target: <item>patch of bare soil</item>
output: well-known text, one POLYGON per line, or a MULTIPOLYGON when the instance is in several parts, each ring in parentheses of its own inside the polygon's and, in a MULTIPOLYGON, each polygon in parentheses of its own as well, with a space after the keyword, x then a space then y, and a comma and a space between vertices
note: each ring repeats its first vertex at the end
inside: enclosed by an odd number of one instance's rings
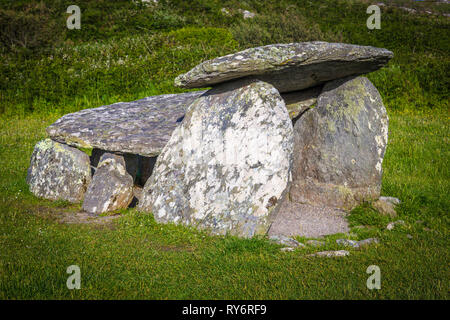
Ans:
POLYGON ((347 213, 341 210, 329 207, 319 207, 306 204, 294 203, 286 199, 281 205, 278 214, 275 218, 268 232, 269 236, 287 236, 285 237, 300 236, 314 238, 339 233, 345 233, 349 232, 349 227, 346 219, 347 213))
POLYGON ((113 224, 112 221, 119 217, 119 214, 115 215, 107 216, 100 216, 71 208, 55 208, 43 206, 38 206, 40 207, 30 208, 28 211, 33 214, 35 214, 45 218, 53 220, 59 223, 66 224, 86 224, 98 226, 102 226, 106 227, 113 228, 113 224))
POLYGON ((100 216, 93 214, 88 213, 81 211, 78 212, 61 212, 59 215, 59 223, 76 224, 85 224, 106 225, 111 224, 112 221, 121 215, 100 216))

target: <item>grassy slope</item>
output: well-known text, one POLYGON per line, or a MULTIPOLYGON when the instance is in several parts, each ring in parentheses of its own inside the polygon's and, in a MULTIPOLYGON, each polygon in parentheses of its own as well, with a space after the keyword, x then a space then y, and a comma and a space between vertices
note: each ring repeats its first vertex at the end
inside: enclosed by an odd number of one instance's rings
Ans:
MULTIPOLYGON (((306 1, 296 1, 295 14, 301 12, 311 20, 300 18, 271 25, 270 12, 283 12, 290 1, 265 6, 251 0, 239 4, 242 8, 256 11, 262 15, 256 22, 220 18, 216 13, 222 6, 215 1, 193 1, 190 12, 182 16, 182 3, 161 13, 162 30, 151 35, 138 33, 139 27, 118 35, 119 41, 112 39, 105 26, 105 34, 88 32, 76 47, 68 45, 52 52, 54 60, 48 60, 49 54, 36 58, 2 60, 2 74, 17 76, 13 71, 22 69, 25 80, 2 81, 5 113, 0 122, 0 298, 233 298, 238 299, 261 298, 275 299, 330 298, 448 298, 449 287, 448 214, 450 206, 448 92, 446 88, 448 56, 441 52, 444 44, 437 34, 449 26, 438 21, 407 17, 401 12, 386 13, 386 20, 392 23, 390 34, 369 32, 357 23, 363 16, 358 3, 344 11, 343 4, 325 7, 306 1), (128 210, 114 223, 113 228, 59 224, 55 217, 58 213, 79 209, 79 205, 70 205, 39 200, 30 194, 25 181, 26 171, 34 144, 45 135, 44 128, 66 112, 175 90, 172 85, 173 77, 204 59, 231 52, 243 47, 272 42, 310 40, 314 38, 384 46, 394 50, 396 57, 391 66, 369 76, 380 89, 387 106, 390 118, 390 140, 385 159, 382 193, 402 199, 399 216, 407 225, 390 232, 383 229, 389 221, 366 206, 355 209, 351 217, 352 225, 366 225, 372 227, 363 231, 353 230, 353 238, 379 237, 382 244, 360 251, 352 251, 349 257, 338 259, 306 258, 306 254, 318 250, 309 247, 290 253, 279 252, 279 247, 262 239, 244 240, 231 237, 210 237, 201 232, 178 226, 156 224, 151 216, 128 210), (373 263, 381 267, 383 289, 373 292, 366 288, 366 268, 373 263), (80 265, 82 273, 82 291, 71 291, 66 288, 66 268, 72 264, 80 265), (178 29, 187 26, 225 27, 228 23, 236 41, 224 29, 178 29), (297 32, 306 23, 310 23, 310 32, 297 32), (103 42, 88 41, 91 37, 108 39, 103 42), (81 77, 66 76, 70 69, 81 77), (426 32, 421 35, 417 24, 424 26, 426 32), (246 29, 255 34, 249 38, 245 33, 246 29), (129 60, 123 64, 118 61, 128 56, 129 60), (405 30, 394 29, 401 24, 405 30), (286 6, 276 11, 275 6, 286 6)), ((327 239, 327 249, 335 249, 334 236, 327 239)), ((228 1, 223 6, 237 7, 236 2, 228 1)))
MULTIPOLYGON (((401 198, 403 202, 398 217, 406 221, 407 225, 390 232, 382 229, 390 219, 381 217, 367 208, 356 209, 351 219, 353 225, 373 226, 369 231, 355 231, 355 238, 380 237, 381 244, 362 251, 352 251, 349 257, 338 259, 306 258, 306 254, 318 250, 313 248, 300 249, 292 253, 279 252, 278 247, 262 239, 243 240, 230 237, 216 238, 184 227, 156 224, 151 216, 129 210, 117 221, 114 229, 79 225, 63 225, 56 222, 54 216, 64 210, 76 210, 79 206, 65 206, 35 199, 28 191, 24 180, 30 152, 35 142, 43 136, 42 129, 55 119, 29 118, 7 122, 0 131, 2 179, 0 214, 0 298, 216 298, 246 299, 250 298, 285 299, 324 298, 448 298, 448 204, 449 178, 446 170, 450 149, 442 147, 442 141, 448 141, 448 121, 433 117, 403 116, 391 115, 391 138, 384 165, 383 193, 401 198), (82 291, 69 291, 65 286, 67 275, 64 270, 71 264, 80 265, 82 272, 82 291), (372 264, 380 266, 382 274, 382 290, 372 292, 365 287, 366 277, 365 269, 372 264), (406 234, 411 234, 414 239, 408 240, 406 234), (426 231, 425 226, 435 231, 426 231)), ((337 249, 332 236, 327 241, 326 249, 337 249)))

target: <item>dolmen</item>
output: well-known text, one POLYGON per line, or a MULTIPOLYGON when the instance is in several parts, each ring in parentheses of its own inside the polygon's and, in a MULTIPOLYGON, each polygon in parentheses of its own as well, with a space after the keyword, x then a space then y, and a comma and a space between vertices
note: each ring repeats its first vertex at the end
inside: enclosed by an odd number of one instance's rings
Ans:
POLYGON ((83 203, 82 209, 94 215, 135 206, 138 210, 152 214, 157 222, 183 224, 207 230, 213 234, 228 234, 244 237, 263 235, 313 237, 349 231, 346 215, 351 209, 365 201, 374 201, 380 198, 382 164, 388 138, 388 116, 379 93, 372 83, 362 75, 383 67, 393 56, 393 52, 380 48, 338 43, 307 42, 262 46, 206 61, 174 79, 176 86, 183 88, 212 88, 202 91, 154 96, 132 102, 114 104, 65 115, 47 128, 49 138, 37 143, 33 152, 27 178, 30 189, 37 197, 83 203))

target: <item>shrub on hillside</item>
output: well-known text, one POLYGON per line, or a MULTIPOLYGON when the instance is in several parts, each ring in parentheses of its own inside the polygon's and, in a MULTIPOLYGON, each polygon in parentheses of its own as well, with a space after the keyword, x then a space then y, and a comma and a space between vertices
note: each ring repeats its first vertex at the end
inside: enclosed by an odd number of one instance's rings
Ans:
POLYGON ((65 30, 65 24, 63 20, 59 20, 54 18, 50 9, 42 2, 40 3, 33 3, 29 4, 19 11, 15 10, 10 10, 0 9, 0 45, 3 51, 12 52, 16 52, 22 50, 27 50, 34 51, 47 48, 59 42, 63 39, 65 30))

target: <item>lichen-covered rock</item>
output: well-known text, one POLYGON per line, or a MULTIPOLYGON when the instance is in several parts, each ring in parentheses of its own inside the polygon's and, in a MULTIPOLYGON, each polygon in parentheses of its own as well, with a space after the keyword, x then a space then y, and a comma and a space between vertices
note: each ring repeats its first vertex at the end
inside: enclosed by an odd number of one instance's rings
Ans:
POLYGON ((242 13, 244 19, 251 19, 255 17, 255 13, 251 12, 247 10, 244 10, 240 9, 239 12, 242 13))
POLYGON ((100 158, 99 162, 91 183, 89 186, 85 196, 82 208, 86 212, 98 214, 128 207, 134 197, 133 192, 133 177, 126 171, 126 164, 123 156, 108 153, 104 153, 100 158))
MULTIPOLYGON (((154 96, 132 102, 123 102, 92 109, 88 109, 65 115, 47 128, 47 132, 52 139, 72 146, 93 149, 92 160, 95 166, 101 155, 106 152, 117 152, 131 155, 132 154, 141 156, 143 168, 139 169, 145 182, 151 173, 155 160, 175 129, 181 122, 189 105, 206 91, 197 91, 195 92, 154 96)), ((311 90, 300 91, 281 95, 286 101, 290 117, 295 118, 315 102, 318 94, 316 87, 311 90)))
POLYGON ((82 200, 88 185, 91 180, 91 171, 89 157, 87 154, 75 148, 53 141, 48 138, 37 143, 34 149, 31 159, 27 177, 27 182, 32 193, 39 197, 51 200, 64 200, 72 202, 78 202, 82 200))
MULTIPOLYGON (((123 156, 125 161, 126 167, 127 172, 132 176, 134 180, 136 185, 143 186, 150 176, 151 176, 157 157, 148 157, 137 155, 125 153, 123 156)), ((92 167, 96 168, 99 162, 100 158, 103 154, 108 152, 103 150, 97 149, 93 149, 90 158, 92 167)))
POLYGON ((378 238, 366 238, 368 239, 361 240, 357 242, 357 248, 359 249, 363 248, 372 244, 378 244, 379 242, 378 238))
POLYGON ((396 206, 400 204, 401 203, 400 199, 394 197, 386 196, 382 196, 378 199, 384 202, 386 202, 392 204, 394 206, 396 206))
MULTIPOLYGON (((133 154, 129 154, 125 153, 126 154, 119 153, 125 162, 125 166, 127 173, 131 175, 134 181, 136 179, 138 174, 142 174, 139 172, 142 171, 141 164, 141 156, 133 154)), ((91 165, 92 169, 93 167, 94 173, 98 166, 103 155, 109 153, 109 152, 103 150, 97 149, 93 149, 90 157, 91 165)))
POLYGON ((197 91, 188 93, 152 96, 132 102, 122 102, 96 108, 83 110, 78 112, 65 115, 47 128, 47 133, 54 140, 78 147, 89 148, 96 148, 107 151, 135 154, 146 156, 157 156, 169 139, 174 129, 181 121, 188 105, 206 91, 197 91))
POLYGON ((322 90, 322 86, 315 86, 317 87, 310 88, 303 90, 286 93, 282 94, 282 98, 284 99, 290 118, 294 120, 304 112, 315 105, 317 101, 317 97, 318 97, 322 90))
POLYGON ((290 194, 292 202, 307 203, 314 205, 324 205, 346 209, 350 209, 362 201, 377 199, 380 192, 382 172, 382 164, 388 137, 388 117, 379 92, 367 78, 363 77, 341 79, 330 82, 325 85, 321 94, 318 98, 316 107, 305 112, 295 124, 294 129, 294 139, 295 143, 293 171, 293 181, 290 194))
POLYGON ((350 253, 346 250, 338 250, 336 251, 326 251, 318 252, 308 255, 310 257, 341 257, 348 256, 350 253))
POLYGON ((243 51, 203 62, 186 73, 179 76, 175 79, 175 85, 186 88, 206 87, 230 80, 245 77, 252 77, 269 83, 276 87, 279 92, 287 92, 299 90, 314 86, 332 80, 352 75, 359 75, 377 70, 387 63, 394 56, 391 51, 380 48, 339 43, 315 42, 305 42, 301 43, 276 44, 247 49, 243 51))
POLYGON ((293 247, 304 246, 303 244, 294 239, 290 237, 282 236, 270 236, 270 238, 269 239, 274 242, 283 245, 293 247))
POLYGON ((402 220, 398 220, 393 222, 388 223, 388 226, 387 224, 386 229, 390 231, 394 229, 396 225, 405 225, 405 222, 402 220))
POLYGON ((336 242, 338 245, 347 246, 355 248, 358 248, 359 246, 358 241, 349 239, 337 239, 336 242))
POLYGON ((189 108, 181 126, 176 128, 171 138, 158 158, 152 176, 144 187, 142 199, 139 205, 140 210, 152 211, 157 221, 181 223, 208 229, 215 234, 223 234, 228 233, 240 236, 249 237, 259 234, 265 234, 270 224, 270 215, 290 181, 293 145, 293 131, 292 124, 282 99, 277 90, 269 84, 258 81, 235 81, 215 87, 197 99, 189 108))
POLYGON ((394 204, 388 201, 381 199, 383 197, 379 197, 381 198, 373 202, 372 203, 372 207, 376 209, 377 211, 383 215, 387 215, 391 217, 396 217, 397 215, 394 204))

